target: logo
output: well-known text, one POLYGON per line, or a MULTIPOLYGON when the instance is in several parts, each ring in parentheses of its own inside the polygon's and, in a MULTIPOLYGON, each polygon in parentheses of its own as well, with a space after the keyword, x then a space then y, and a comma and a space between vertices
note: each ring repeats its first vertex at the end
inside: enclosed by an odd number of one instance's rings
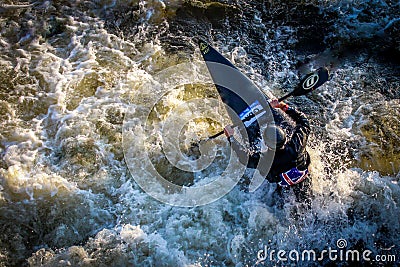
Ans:
POLYGON ((347 246, 347 240, 343 239, 338 239, 336 243, 337 247, 340 249, 346 248, 347 246))
POLYGON ((244 123, 247 128, 250 125, 260 117, 266 113, 266 112, 260 103, 257 100, 251 104, 250 107, 246 108, 244 111, 243 110, 239 116, 240 118, 244 123))
POLYGON ((202 42, 200 42, 200 49, 203 54, 207 54, 209 51, 209 47, 206 43, 202 42))
POLYGON ((289 251, 281 249, 280 250, 272 249, 265 245, 263 249, 260 249, 257 253, 257 264, 262 263, 268 260, 272 262, 321 262, 325 260, 328 260, 332 262, 338 261, 343 262, 343 261, 350 262, 396 262, 396 254, 386 254, 372 255, 372 251, 367 249, 361 251, 347 248, 348 244, 346 239, 341 238, 336 241, 337 248, 329 247, 320 251, 312 249, 304 249, 300 251, 295 249, 289 251))
POLYGON ((309 76, 303 83, 302 85, 303 89, 308 90, 312 89, 317 83, 319 80, 319 76, 316 74, 312 74, 314 75, 309 76))

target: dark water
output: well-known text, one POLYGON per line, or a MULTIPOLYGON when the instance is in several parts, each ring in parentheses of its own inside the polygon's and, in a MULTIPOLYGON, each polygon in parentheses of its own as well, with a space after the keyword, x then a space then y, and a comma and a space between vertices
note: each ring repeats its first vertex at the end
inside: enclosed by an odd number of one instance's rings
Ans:
MULTIPOLYGON (((397 266, 399 258, 400 143, 400 49, 400 3, 395 1, 130 1, 52 1, 20 2, 5 0, 0 5, 0 137, 0 266, 269 266, 289 264, 276 258, 258 263, 257 253, 262 249, 291 251, 337 249, 344 239, 348 250, 371 251, 371 257, 386 255, 385 261, 370 261, 372 266, 397 266), (186 154, 191 141, 216 133, 229 121, 216 95, 196 44, 197 36, 206 39, 233 62, 269 95, 281 96, 292 89, 303 74, 322 65, 331 67, 334 76, 326 85, 307 96, 289 99, 289 103, 306 113, 312 122, 310 145, 313 199, 311 210, 302 210, 289 192, 283 206, 278 205, 279 199, 274 195, 275 186, 265 182, 253 193, 238 185, 221 198, 207 205, 186 208, 168 205, 151 197, 138 185, 137 180, 151 181, 155 174, 147 168, 150 161, 158 173, 174 183, 200 186, 212 182, 224 172, 236 174, 242 171, 240 165, 230 162, 229 144, 221 137, 207 147, 215 158, 205 170, 189 172, 181 169, 199 167, 200 163, 172 157, 161 140, 177 141, 186 154), (177 138, 165 139, 161 134, 174 135, 178 128, 181 134, 177 138)), ((325 257, 319 261, 290 261, 295 266, 368 264, 325 257)), ((149 182, 147 189, 162 190, 149 182)), ((190 196, 201 199, 201 195, 190 196)))

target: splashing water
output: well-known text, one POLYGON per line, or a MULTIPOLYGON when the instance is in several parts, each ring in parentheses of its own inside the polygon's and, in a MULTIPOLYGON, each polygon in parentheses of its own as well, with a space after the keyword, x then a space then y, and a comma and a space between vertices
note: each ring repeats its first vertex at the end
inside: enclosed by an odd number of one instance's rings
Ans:
MULTIPOLYGON (((145 164, 148 157, 158 173, 171 182, 185 186, 202 186, 212 182, 227 170, 233 175, 242 171, 224 138, 211 142, 205 150, 213 152, 205 170, 184 171, 182 166, 195 169, 201 163, 192 159, 186 148, 194 140, 214 134, 229 121, 218 99, 198 50, 172 52, 162 46, 162 38, 169 26, 165 18, 177 16, 187 6, 179 1, 76 1, 55 3, 47 1, 17 8, 1 6, 0 65, 0 115, 1 119, 0 168, 0 266, 66 266, 252 266, 258 263, 257 252, 265 246, 272 250, 322 250, 329 247, 337 248, 337 240, 346 239, 348 249, 371 250, 374 255, 398 255, 400 190, 398 184, 400 176, 399 151, 399 99, 386 97, 380 88, 370 84, 396 85, 382 74, 372 59, 363 61, 355 67, 351 58, 336 66, 334 78, 320 91, 291 102, 307 113, 313 122, 313 134, 310 141, 311 166, 313 197, 310 209, 303 209, 290 192, 281 199, 276 192, 276 185, 265 182, 254 192, 250 193, 240 184, 208 205, 185 208, 162 203, 148 195, 136 182, 137 176, 148 180, 152 177, 145 164), (170 134, 180 128, 178 144, 183 156, 177 159, 168 158, 162 134, 170 134), (113 14, 110 10, 124 14, 121 18, 113 18, 121 34, 110 33, 107 18, 113 14), (131 36, 122 36, 130 15, 136 26, 131 36), (137 127, 128 137, 123 135, 127 121, 137 127), (127 158, 124 150, 128 144, 138 148, 127 158), (146 125, 139 123, 140 117, 148 114, 146 125), (131 160, 136 166, 134 170, 127 168, 131 160), (173 167, 174 160, 181 168, 173 167)), ((269 94, 283 95, 277 84, 286 78, 293 84, 299 74, 286 70, 294 65, 294 55, 282 42, 296 43, 293 26, 281 26, 274 36, 267 34, 262 37, 269 42, 263 55, 268 62, 269 80, 260 74, 256 63, 236 39, 220 39, 216 44, 220 50, 269 94)), ((363 36, 390 25, 378 21, 365 24, 360 30, 363 36)), ((354 20, 348 19, 342 37, 349 33, 354 20)), ((202 5, 203 10, 219 9, 221 4, 202 5)), ((258 264, 273 265, 284 264, 275 257, 273 261, 258 264)), ((322 59, 310 58, 309 66, 322 59)), ((257 19, 258 26, 263 23, 261 14, 257 19)), ((327 257, 318 264, 329 263, 327 257)), ((195 47, 189 37, 188 46, 195 47)), ((245 177, 253 175, 246 170, 245 177)))

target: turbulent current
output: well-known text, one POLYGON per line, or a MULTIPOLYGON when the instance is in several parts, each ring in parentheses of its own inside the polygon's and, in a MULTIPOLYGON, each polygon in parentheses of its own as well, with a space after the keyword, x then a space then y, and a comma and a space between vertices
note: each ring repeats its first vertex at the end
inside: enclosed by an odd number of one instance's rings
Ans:
POLYGON ((337 266, 398 266, 400 258, 400 145, 400 2, 387 0, 347 1, 343 0, 271 1, 87 0, 22 1, 2 0, 0 9, 0 266, 337 266), (292 191, 284 192, 282 196, 276 192, 277 185, 264 181, 253 189, 246 180, 257 179, 257 173, 243 169, 223 136, 197 146, 193 144, 219 131, 230 122, 197 47, 197 37, 205 39, 231 61, 269 96, 281 96, 293 89, 301 77, 321 66, 331 67, 332 79, 319 89, 306 96, 288 99, 288 103, 304 112, 313 124, 308 149, 311 156, 312 198, 308 208, 297 202, 292 191))

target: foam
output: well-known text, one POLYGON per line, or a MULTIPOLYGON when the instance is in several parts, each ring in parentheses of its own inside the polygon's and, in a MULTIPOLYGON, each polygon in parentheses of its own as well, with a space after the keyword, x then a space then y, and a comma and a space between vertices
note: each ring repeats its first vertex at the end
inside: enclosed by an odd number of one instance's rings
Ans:
MULTIPOLYGON (((39 111, 31 121, 25 122, 18 117, 18 105, 9 103, 10 115, 7 120, 1 122, 5 129, 13 129, 12 133, 2 131, 0 201, 3 210, 12 215, 12 225, 4 223, 21 241, 8 241, 2 236, 4 247, 10 251, 13 246, 23 247, 25 254, 15 261, 27 259, 31 266, 43 265, 172 266, 242 266, 255 264, 258 250, 266 246, 275 249, 321 249, 330 246, 335 247, 336 239, 345 238, 352 246, 360 243, 377 253, 398 243, 399 220, 394 214, 399 214, 399 200, 398 175, 387 175, 349 163, 353 158, 352 145, 361 150, 370 145, 361 130, 380 109, 373 102, 378 94, 366 97, 358 82, 368 69, 343 64, 338 70, 335 78, 314 95, 315 107, 323 102, 325 113, 313 115, 326 124, 323 136, 313 135, 310 140, 312 186, 314 197, 311 210, 298 212, 301 208, 291 193, 283 200, 275 195, 276 186, 264 182, 257 191, 249 193, 239 185, 217 201, 204 206, 188 208, 169 206, 154 199, 144 192, 134 180, 135 176, 148 177, 152 175, 145 167, 143 149, 154 154, 153 161, 162 158, 159 132, 168 116, 176 112, 181 120, 171 121, 177 128, 181 122, 194 116, 208 114, 205 109, 178 110, 187 100, 184 85, 189 84, 202 94, 208 95, 210 79, 197 51, 190 62, 175 66, 177 62, 163 48, 157 40, 140 45, 134 37, 125 40, 107 32, 100 21, 90 18, 69 18, 65 34, 44 42, 39 42, 28 35, 20 39, 19 58, 14 62, 8 57, 1 58, 1 62, 21 73, 27 70, 34 79, 33 87, 41 91, 37 95, 20 97, 20 101, 33 100, 44 106, 45 112, 39 111), (139 149, 130 157, 139 168, 129 173, 122 151, 122 118, 126 113, 134 126, 124 142, 135 144, 139 149), (175 90, 161 98, 162 105, 156 107, 155 116, 149 123, 147 135, 139 121, 149 109, 148 103, 163 93, 160 83, 175 90), (34 244, 33 255, 25 246, 29 236, 34 244), (346 89, 355 92, 352 96, 345 96, 346 89), (55 38, 63 38, 62 44, 57 44, 55 38), (129 114, 138 115, 130 119, 129 114)), ((230 52, 226 46, 220 48, 261 85, 275 86, 283 79, 289 78, 293 84, 299 74, 288 69, 293 65, 291 51, 283 51, 283 42, 292 42, 292 27, 280 27, 263 56, 270 61, 271 81, 265 81, 250 60, 243 47, 238 46, 230 52)), ((228 143, 222 138, 211 147, 217 156, 209 171, 194 173, 193 183, 198 186, 210 183, 224 171, 229 154, 228 143)), ((211 134, 210 125, 206 120, 188 123, 185 142, 200 134, 207 136, 211 134)), ((361 27, 359 34, 370 34, 380 28, 374 23, 361 27)), ((1 38, 1 45, 5 50, 12 47, 6 38, 1 38)), ((155 13, 149 9, 142 19, 148 22, 155 13)), ((213 131, 228 123, 221 117, 221 122, 213 124, 213 131)), ((164 168, 172 175, 177 175, 169 165, 164 168)), ((104 1, 110 8, 119 1, 104 1)), ((156 13, 166 7, 160 2, 156 13)), ((158 184, 150 185, 155 189, 162 191, 158 184)), ((220 112, 223 107, 215 107, 213 111, 220 112)), ((387 21, 386 28, 395 21, 387 21)), ((395 100, 387 105, 398 105, 395 100)), ((276 96, 282 92, 275 89, 276 96)), ((7 256, 11 263, 13 256, 7 256)))

